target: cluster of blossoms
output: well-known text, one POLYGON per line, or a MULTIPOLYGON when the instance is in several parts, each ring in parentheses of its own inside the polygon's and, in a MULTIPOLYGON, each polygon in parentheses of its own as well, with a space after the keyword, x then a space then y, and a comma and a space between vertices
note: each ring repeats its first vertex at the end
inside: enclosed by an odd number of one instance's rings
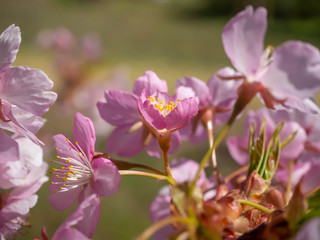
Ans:
POLYGON ((11 239, 14 235, 18 234, 22 226, 28 225, 27 218, 29 213, 29 209, 35 206, 38 196, 35 194, 44 182, 49 179, 46 175, 48 167, 47 163, 43 161, 42 142, 37 138, 35 134, 43 125, 45 120, 41 117, 55 101, 57 97, 55 93, 50 91, 53 85, 52 81, 41 70, 24 67, 15 67, 11 66, 15 59, 20 45, 21 39, 20 29, 14 25, 10 25, 0 36, 0 134, 0 239, 11 239))
MULTIPOLYGON (((56 160, 49 160, 55 164, 51 170, 50 193, 48 200, 58 212, 70 208, 77 199, 77 208, 56 231, 52 239, 88 239, 93 237, 100 217, 100 197, 106 197, 116 193, 120 187, 121 176, 130 175, 145 176, 165 181, 169 184, 161 189, 151 205, 150 214, 153 225, 135 239, 141 240, 148 239, 204 239, 267 239, 316 239, 320 234, 320 216, 319 212, 320 180, 318 172, 320 165, 320 110, 312 98, 320 89, 320 51, 310 44, 297 41, 289 41, 276 48, 269 47, 265 50, 263 41, 267 26, 267 13, 265 8, 254 9, 250 6, 229 21, 223 30, 222 39, 225 50, 235 69, 227 67, 216 72, 206 83, 194 77, 186 77, 177 81, 175 95, 169 95, 166 81, 161 79, 153 71, 147 71, 134 82, 132 93, 113 89, 105 91, 105 100, 97 102, 97 108, 102 119, 115 127, 106 141, 106 153, 95 151, 96 136, 92 121, 80 113, 75 114, 73 141, 61 134, 53 136, 57 153, 56 160), (219 145, 230 129, 256 95, 266 107, 247 114, 243 137, 230 137, 227 141, 230 154, 241 167, 227 176, 220 175, 216 154, 219 145), (190 159, 170 160, 168 155, 177 151, 183 139, 193 144, 208 139, 209 149, 198 162, 190 159), (149 155, 163 160, 164 171, 143 164, 128 162, 112 158, 109 153, 124 157, 130 157, 144 150, 149 155), (216 132, 216 125, 222 125, 221 132, 216 132)), ((1 92, 0 119, 6 130, 12 129, 15 133, 29 137, 34 143, 39 143, 32 130, 39 130, 39 112, 43 113, 55 99, 55 95, 47 91, 47 86, 41 88, 41 100, 19 105, 17 101, 11 103, 5 92, 1 92), (26 113, 21 116, 29 116, 28 121, 16 115, 7 113, 6 104, 26 113), (39 101, 43 104, 36 109, 30 108, 39 101), (46 109, 39 110, 45 103, 46 109)), ((12 165, 17 164, 13 142, 23 149, 19 140, 1 133, 6 142, 3 156, 9 156, 15 161, 3 165, 6 186, 14 188, 8 196, 1 197, 1 220, 8 218, 6 208, 11 203, 19 200, 37 189, 46 178, 39 174, 27 175, 28 182, 21 185, 21 181, 8 177, 11 168, 13 176, 20 176, 12 165)), ((23 159, 27 166, 41 164, 26 156, 29 151, 23 150, 20 154, 20 165, 23 159)), ((26 214, 15 215, 14 223, 21 225, 26 214)), ((2 225, 7 228, 13 222, 12 218, 2 225)), ((49 239, 43 228, 41 239, 49 239)), ((4 77, 11 68, 4 66, 4 77)), ((28 200, 28 210, 34 202, 28 200)), ((1 37, 5 38, 6 30, 1 37)))

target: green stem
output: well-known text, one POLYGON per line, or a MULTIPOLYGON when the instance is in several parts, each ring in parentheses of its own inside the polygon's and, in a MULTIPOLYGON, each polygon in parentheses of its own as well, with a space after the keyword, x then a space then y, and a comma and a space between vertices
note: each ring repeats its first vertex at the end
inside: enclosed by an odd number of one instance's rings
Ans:
POLYGON ((134 239, 137 240, 146 240, 150 237, 157 231, 165 226, 173 223, 180 222, 188 224, 190 224, 190 219, 185 217, 171 217, 160 220, 145 230, 141 235, 134 239))
POLYGON ((272 210, 269 209, 261 205, 251 201, 242 199, 238 199, 238 202, 241 204, 243 204, 254 207, 255 208, 260 210, 269 214, 272 213, 272 210))
POLYGON ((168 154, 167 150, 165 153, 164 151, 162 152, 163 154, 164 163, 165 167, 165 171, 168 177, 168 182, 172 185, 176 184, 175 183, 175 181, 172 174, 170 166, 168 159, 168 154))
POLYGON ((194 187, 199 177, 202 170, 207 165, 211 155, 213 151, 220 143, 224 137, 226 135, 232 124, 233 123, 229 121, 223 128, 220 133, 217 137, 213 143, 211 147, 206 153, 204 157, 202 159, 200 163, 199 167, 195 176, 192 182, 191 183, 189 191, 189 194, 192 194, 193 190, 194 187))
POLYGON ((167 176, 157 174, 146 172, 139 171, 133 170, 119 170, 120 175, 133 175, 144 176, 158 179, 159 180, 167 180, 171 185, 170 181, 167 176))

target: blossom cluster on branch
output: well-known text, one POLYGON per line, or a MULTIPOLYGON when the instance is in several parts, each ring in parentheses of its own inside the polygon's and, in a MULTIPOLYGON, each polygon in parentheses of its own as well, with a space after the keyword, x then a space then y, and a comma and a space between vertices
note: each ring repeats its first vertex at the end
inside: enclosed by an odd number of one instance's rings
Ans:
MULTIPOLYGON (((96 136, 93 121, 79 113, 75 113, 73 140, 61 134, 53 136, 57 153, 56 159, 52 161, 49 201, 55 210, 62 211, 70 207, 77 201, 77 206, 74 211, 56 231, 51 239, 88 239, 93 237, 100 217, 101 207, 100 197, 106 197, 117 193, 123 175, 144 176, 167 182, 151 204, 150 213, 152 224, 137 239, 224 239, 283 239, 317 239, 320 235, 320 175, 320 110, 313 98, 320 89, 320 54, 318 49, 310 44, 298 41, 288 41, 275 48, 269 46, 264 50, 264 38, 267 27, 267 9, 248 7, 229 21, 223 29, 222 40, 225 51, 234 68, 226 67, 216 72, 206 83, 194 77, 186 77, 177 81, 174 96, 169 95, 167 83, 152 71, 147 71, 134 82, 132 93, 119 90, 106 90, 103 101, 96 102, 101 119, 115 127, 107 139, 105 152, 95 151, 96 136), (256 111, 247 111, 243 136, 234 136, 227 139, 227 145, 232 157, 241 167, 227 176, 222 176, 219 170, 216 152, 221 142, 255 96, 260 99, 264 107, 256 111), (170 160, 169 155, 177 151, 183 139, 193 144, 206 139, 210 149, 199 159, 170 160), (131 157, 144 150, 152 157, 163 159, 163 169, 156 169, 147 165, 112 158, 111 153, 121 157, 131 157), (216 131, 216 125, 222 125, 221 131, 216 131)), ((41 143, 35 135, 44 122, 41 116, 57 98, 50 90, 53 84, 42 71, 21 67, 11 67, 20 43, 20 33, 17 27, 11 26, 0 35, 1 68, 0 89, 0 127, 7 131, 0 131, 0 153, 1 188, 10 190, 0 194, 0 236, 5 239, 19 233, 18 229, 24 224, 29 210, 37 202, 35 193, 46 179, 45 172, 48 165, 42 161, 41 143), (15 134, 7 135, 8 130, 15 134)), ((49 239, 43 227, 40 239, 49 239)))

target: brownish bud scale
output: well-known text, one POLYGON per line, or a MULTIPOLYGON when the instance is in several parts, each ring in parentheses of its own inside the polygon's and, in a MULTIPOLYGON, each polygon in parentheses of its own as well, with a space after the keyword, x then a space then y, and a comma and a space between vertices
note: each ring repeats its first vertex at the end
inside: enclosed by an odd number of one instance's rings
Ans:
POLYGON ((274 188, 270 188, 263 194, 262 198, 262 202, 272 204, 275 208, 280 209, 284 208, 285 206, 285 200, 283 195, 278 189, 274 188))

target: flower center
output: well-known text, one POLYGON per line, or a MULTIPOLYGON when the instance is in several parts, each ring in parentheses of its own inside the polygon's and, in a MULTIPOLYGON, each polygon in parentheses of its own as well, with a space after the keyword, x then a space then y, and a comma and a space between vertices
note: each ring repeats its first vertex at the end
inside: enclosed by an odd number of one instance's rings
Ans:
POLYGON ((176 104, 172 101, 169 102, 169 104, 165 104, 163 100, 161 100, 158 98, 155 99, 153 96, 151 96, 146 100, 150 100, 150 101, 159 111, 163 116, 165 116, 170 113, 173 109, 177 107, 178 102, 182 101, 179 99, 177 100, 177 104, 176 104))
MULTIPOLYGON (((66 140, 69 145, 69 153, 65 156, 61 156, 57 155, 56 158, 60 159, 60 161, 50 160, 50 162, 54 162, 62 166, 59 168, 52 168, 52 171, 49 173, 53 175, 51 183, 53 185, 58 185, 58 188, 55 193, 67 191, 78 187, 86 184, 90 182, 93 176, 93 171, 92 167, 88 158, 77 142, 76 141, 74 145, 67 137, 66 140)), ((58 148, 55 149, 58 150, 58 148)))

